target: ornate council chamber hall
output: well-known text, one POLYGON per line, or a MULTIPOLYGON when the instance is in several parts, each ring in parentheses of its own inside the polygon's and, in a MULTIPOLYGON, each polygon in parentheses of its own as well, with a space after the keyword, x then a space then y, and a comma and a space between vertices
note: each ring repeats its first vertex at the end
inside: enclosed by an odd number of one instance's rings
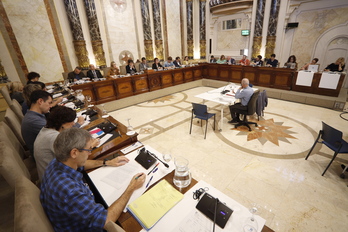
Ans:
MULTIPOLYGON (((142 143, 149 145, 161 153, 170 152, 173 157, 181 155, 188 159, 192 177, 198 181, 203 180, 246 207, 255 202, 260 208, 258 214, 265 219, 267 228, 276 231, 348 231, 348 180, 340 177, 342 170, 341 165, 348 165, 347 154, 339 154, 323 176, 321 175, 332 158, 333 151, 322 145, 316 145, 309 158, 305 160, 322 127, 322 121, 342 132, 344 141, 348 141, 348 82, 346 73, 348 56, 348 0, 122 0, 0 0, 0 88, 14 82, 20 82, 26 86, 28 72, 40 73, 40 81, 49 85, 68 81, 68 74, 78 66, 85 77, 92 64, 100 71, 105 80, 68 83, 70 89, 90 96, 90 103, 106 111, 119 122, 125 124, 129 118, 142 143), (232 83, 239 86, 243 78, 248 78, 252 87, 268 94, 268 103, 262 114, 249 119, 259 124, 250 131, 230 124, 231 116, 227 105, 197 97, 203 93, 211 93, 232 83), (214 128, 212 119, 208 121, 207 129, 194 119, 190 135, 192 103, 203 103, 208 106, 208 112, 217 114, 214 128), (152 69, 155 57, 164 66, 170 56, 174 62, 178 56, 181 67, 159 71, 152 69), (335 64, 340 57, 344 60, 339 71, 325 70, 330 64, 335 64), (133 60, 138 72, 126 75, 128 60, 133 60), (120 71, 117 75, 109 75, 113 60, 120 71), (147 61, 147 70, 141 71, 140 67, 143 56, 147 61), (275 66, 268 67, 272 53, 278 62, 275 66), (244 64, 243 56, 251 63, 244 64), (319 61, 315 64, 310 62, 315 58, 319 61), (259 59, 264 63, 257 66, 259 59)), ((9 231, 15 228, 14 207, 14 189, 9 186, 1 175, 0 180, 0 200, 3 212, 0 217, 0 231, 9 231)), ((4 97, 0 94, 0 121, 9 107, 4 97)))

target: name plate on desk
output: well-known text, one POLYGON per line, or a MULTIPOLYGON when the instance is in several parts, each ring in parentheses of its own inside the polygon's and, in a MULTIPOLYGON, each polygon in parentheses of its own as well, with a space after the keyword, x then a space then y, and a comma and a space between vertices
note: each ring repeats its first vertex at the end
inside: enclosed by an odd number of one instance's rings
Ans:
POLYGON ((338 85, 339 80, 341 75, 341 73, 335 73, 323 72, 319 83, 319 88, 332 89, 336 89, 338 85))

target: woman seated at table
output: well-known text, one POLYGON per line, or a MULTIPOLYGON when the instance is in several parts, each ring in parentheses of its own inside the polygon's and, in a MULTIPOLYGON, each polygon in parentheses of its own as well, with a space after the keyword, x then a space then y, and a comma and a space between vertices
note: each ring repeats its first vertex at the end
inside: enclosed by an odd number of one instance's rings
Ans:
POLYGON ((342 57, 341 57, 337 59, 335 63, 332 63, 325 68, 324 71, 341 72, 344 70, 345 66, 345 59, 342 57))
POLYGON ((217 61, 216 63, 221 64, 226 64, 227 63, 226 59, 224 55, 221 55, 221 56, 217 61))
POLYGON ((301 66, 300 70, 308 70, 309 65, 313 65, 317 64, 318 60, 318 58, 314 58, 311 62, 306 64, 302 67, 301 66))
POLYGON ((154 59, 154 63, 152 65, 152 69, 157 70, 163 70, 163 67, 160 63, 158 58, 157 57, 154 59))
MULTIPOLYGON (((55 157, 54 153, 53 144, 56 138, 60 132, 64 130, 72 127, 75 125, 76 113, 73 109, 63 106, 55 106, 51 111, 47 118, 46 126, 41 129, 34 143, 34 156, 40 181, 41 181, 45 170, 48 165, 55 157)), ((89 163, 94 167, 99 167, 103 165, 102 160, 98 161, 90 160, 89 163)), ((99 144, 99 139, 94 139, 92 146, 93 148, 99 144)))
POLYGON ((189 61, 189 57, 187 56, 185 56, 183 60, 183 64, 186 66, 190 64, 189 61))
POLYGON ((128 61, 128 65, 126 67, 126 73, 129 74, 133 74, 137 72, 136 68, 135 67, 134 63, 132 59, 129 59, 128 61))
POLYGON ((287 68, 291 68, 297 70, 298 66, 297 62, 296 61, 296 57, 293 55, 291 55, 288 59, 286 63, 283 65, 287 68))
POLYGON ((112 61, 110 67, 110 69, 107 75, 108 79, 109 78, 116 75, 120 75, 119 69, 116 64, 116 62, 112 61))
POLYGON ((23 85, 22 83, 18 81, 13 81, 15 82, 11 82, 10 87, 10 95, 11 99, 15 99, 16 100, 22 105, 24 101, 23 92, 23 85))

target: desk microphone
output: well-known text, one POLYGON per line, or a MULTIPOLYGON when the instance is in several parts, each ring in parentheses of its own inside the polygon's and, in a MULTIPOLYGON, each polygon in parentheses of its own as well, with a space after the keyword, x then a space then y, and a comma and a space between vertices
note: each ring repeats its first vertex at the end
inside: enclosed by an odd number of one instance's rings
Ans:
POLYGON ((227 86, 230 86, 228 85, 232 83, 231 82, 227 82, 229 83, 224 87, 223 91, 221 91, 221 93, 222 95, 228 93, 226 92, 230 92, 230 90, 225 90, 227 86))
POLYGON ((147 151, 149 155, 150 154, 151 155, 159 161, 167 168, 169 168, 169 165, 161 160, 153 153, 149 151, 147 151))

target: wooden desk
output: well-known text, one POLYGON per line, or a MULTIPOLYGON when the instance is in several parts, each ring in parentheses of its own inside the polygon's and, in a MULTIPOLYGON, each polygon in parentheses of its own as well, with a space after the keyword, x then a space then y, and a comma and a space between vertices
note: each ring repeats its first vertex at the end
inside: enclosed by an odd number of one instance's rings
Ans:
MULTIPOLYGON (((128 213, 122 213, 118 221, 126 232, 138 232, 142 230, 143 228, 131 214, 127 212, 128 213)), ((180 190, 180 189, 176 187, 173 183, 174 171, 171 172, 171 173, 167 175, 163 178, 160 180, 164 179, 168 181, 168 183, 172 184, 173 187, 179 191, 184 194, 185 193, 193 187, 197 182, 198 181, 192 178, 191 184, 187 187, 180 190)), ((262 230, 262 232, 274 232, 274 231, 265 225, 262 230)), ((154 186, 153 184, 152 188, 154 186)))
POLYGON ((94 149, 88 159, 103 159, 111 155, 116 152, 120 149, 137 141, 138 141, 137 137, 137 133, 131 136, 126 135, 127 129, 128 128, 117 120, 110 116, 107 119, 101 118, 100 113, 98 116, 99 118, 93 121, 85 127, 83 128, 87 130, 94 127, 103 122, 108 120, 114 124, 118 126, 117 127, 116 131, 120 133, 121 135, 105 143, 101 146, 99 147, 94 149))

